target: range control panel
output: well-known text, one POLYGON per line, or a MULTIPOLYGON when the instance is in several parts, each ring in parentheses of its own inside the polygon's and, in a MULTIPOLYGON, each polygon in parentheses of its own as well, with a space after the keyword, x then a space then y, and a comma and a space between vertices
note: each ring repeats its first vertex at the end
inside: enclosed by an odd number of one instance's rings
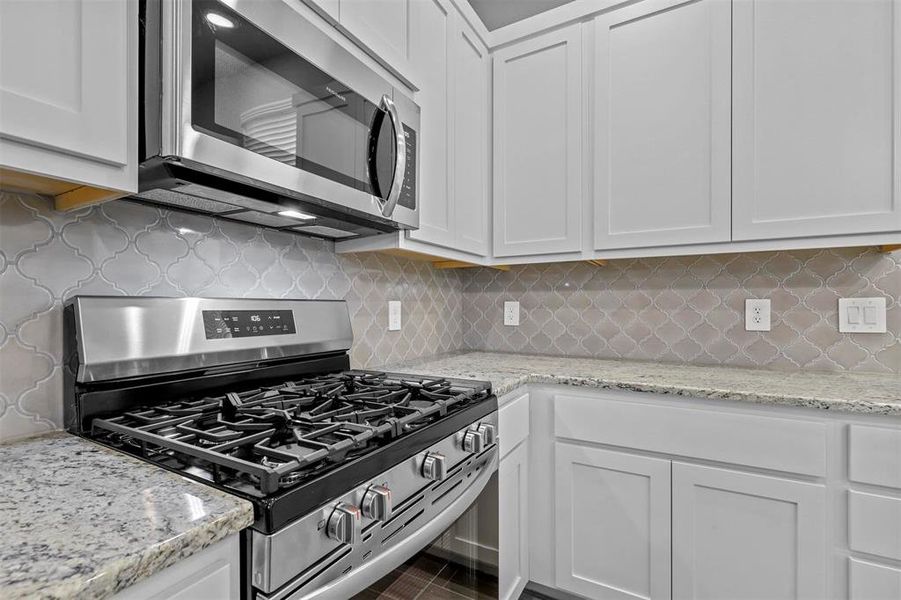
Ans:
POLYGON ((202 313, 206 339, 224 339, 291 334, 297 333, 292 310, 228 310, 218 311, 204 310, 202 313))

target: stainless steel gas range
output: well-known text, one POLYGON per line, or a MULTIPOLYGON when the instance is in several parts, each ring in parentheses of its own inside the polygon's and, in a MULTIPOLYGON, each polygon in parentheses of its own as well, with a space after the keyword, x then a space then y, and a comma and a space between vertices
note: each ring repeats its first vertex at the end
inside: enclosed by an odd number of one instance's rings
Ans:
POLYGON ((242 591, 247 599, 352 598, 422 552, 485 577, 496 576, 496 559, 477 538, 496 539, 496 531, 472 531, 496 525, 497 401, 488 383, 417 375, 349 370, 350 320, 345 302, 327 301, 120 297, 74 297, 65 305, 65 418, 68 430, 252 501, 255 507, 255 523, 242 537, 242 591))

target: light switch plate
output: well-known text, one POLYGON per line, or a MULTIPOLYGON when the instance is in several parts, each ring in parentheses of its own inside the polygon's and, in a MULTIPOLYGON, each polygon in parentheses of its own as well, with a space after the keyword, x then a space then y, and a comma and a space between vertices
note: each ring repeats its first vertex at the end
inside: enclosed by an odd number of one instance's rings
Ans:
POLYGON ((771 331, 771 301, 768 299, 754 299, 748 298, 745 302, 745 331, 771 331))
POLYGON ((388 329, 390 331, 397 331, 401 329, 402 324, 401 301, 388 301, 388 314, 389 318, 388 329))
POLYGON ((839 331, 843 333, 887 333, 886 314, 886 298, 882 297, 874 298, 839 298, 839 331))
POLYGON ((519 307, 519 302, 513 301, 504 301, 504 325, 509 326, 517 326, 520 324, 519 307))

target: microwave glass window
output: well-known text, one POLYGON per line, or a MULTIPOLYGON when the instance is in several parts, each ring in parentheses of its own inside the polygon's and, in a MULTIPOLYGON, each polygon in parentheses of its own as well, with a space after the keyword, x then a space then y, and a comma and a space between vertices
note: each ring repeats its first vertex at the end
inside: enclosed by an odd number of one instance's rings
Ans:
POLYGON ((194 2, 193 8, 192 77, 192 125, 198 130, 271 159, 371 194, 386 197, 392 181, 395 156, 391 121, 383 110, 263 32, 238 14, 217 2, 194 2), (217 26, 205 17, 213 12, 227 19, 232 26, 217 26))

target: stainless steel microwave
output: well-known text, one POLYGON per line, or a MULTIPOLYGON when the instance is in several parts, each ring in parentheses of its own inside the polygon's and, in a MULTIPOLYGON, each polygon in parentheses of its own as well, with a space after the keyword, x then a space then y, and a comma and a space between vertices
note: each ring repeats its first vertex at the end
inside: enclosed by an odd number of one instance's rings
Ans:
POLYGON ((341 239, 418 226, 417 185, 419 106, 318 28, 288 3, 280 0, 142 0, 141 5, 140 149, 141 159, 137 200, 320 237, 341 239))

